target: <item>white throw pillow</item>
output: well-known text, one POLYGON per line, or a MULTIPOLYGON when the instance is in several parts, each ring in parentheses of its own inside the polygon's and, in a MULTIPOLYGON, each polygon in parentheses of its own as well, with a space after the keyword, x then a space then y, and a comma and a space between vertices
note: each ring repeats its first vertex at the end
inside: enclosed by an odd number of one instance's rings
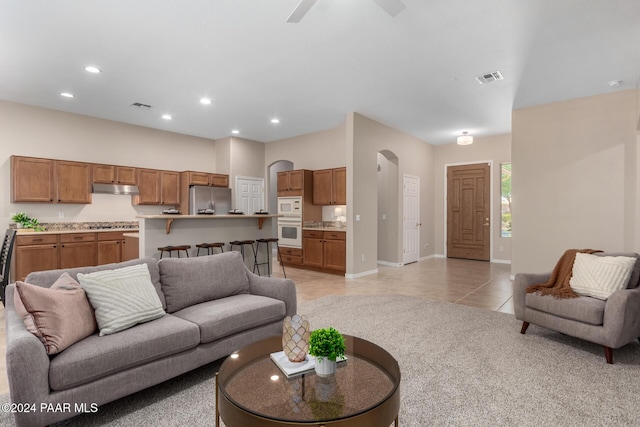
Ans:
POLYGON ((151 280, 149 269, 145 263, 113 270, 104 270, 86 274, 77 274, 81 286, 85 291, 91 304, 95 310, 95 316, 100 332, 100 336, 111 334, 127 329, 137 324, 149 321, 161 317, 165 314, 160 300, 151 280))
POLYGON ((573 291, 581 295, 589 296, 603 300, 608 299, 611 294, 618 290, 626 288, 637 258, 618 256, 599 256, 583 253, 577 253, 575 259, 573 266, 573 274, 570 280, 570 285, 573 291))

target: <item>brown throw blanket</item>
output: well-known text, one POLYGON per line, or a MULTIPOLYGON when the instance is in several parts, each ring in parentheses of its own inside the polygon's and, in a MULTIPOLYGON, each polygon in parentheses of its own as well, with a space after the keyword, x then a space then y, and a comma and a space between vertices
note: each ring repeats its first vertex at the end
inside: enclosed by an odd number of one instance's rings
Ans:
POLYGON ((549 280, 545 283, 530 285, 526 290, 527 293, 540 292, 541 295, 551 295, 557 298, 574 298, 579 296, 570 288, 570 280, 572 276, 572 272, 573 264, 575 259, 576 253, 585 253, 590 254, 602 251, 590 249, 568 249, 562 256, 557 263, 552 272, 549 280))

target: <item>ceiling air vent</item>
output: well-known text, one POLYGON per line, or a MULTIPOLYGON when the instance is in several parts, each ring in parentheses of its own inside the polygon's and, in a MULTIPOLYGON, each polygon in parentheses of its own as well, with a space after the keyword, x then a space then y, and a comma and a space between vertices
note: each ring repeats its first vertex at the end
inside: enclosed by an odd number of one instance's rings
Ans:
POLYGON ((499 80, 503 80, 504 78, 501 73, 502 72, 496 71, 489 73, 478 76, 476 78, 479 84, 485 84, 493 82, 499 80))
POLYGON ((148 110, 152 108, 150 105, 145 104, 137 102, 134 103, 129 106, 132 107, 137 108, 143 110, 148 110))

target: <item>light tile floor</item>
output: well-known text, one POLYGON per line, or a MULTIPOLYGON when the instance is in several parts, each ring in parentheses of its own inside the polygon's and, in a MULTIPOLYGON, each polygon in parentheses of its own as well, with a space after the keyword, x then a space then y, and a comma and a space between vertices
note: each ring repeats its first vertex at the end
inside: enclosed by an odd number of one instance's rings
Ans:
MULTIPOLYGON (((378 266, 379 273, 355 279, 346 279, 344 276, 286 267, 287 277, 293 280, 296 284, 298 303, 315 299, 328 295, 382 295, 399 294, 461 304, 513 314, 512 295, 512 283, 510 279, 510 265, 484 262, 441 258, 434 258, 401 267, 378 266)), ((4 309, 0 307, 0 394, 9 394, 5 365, 5 336, 4 309)), ((282 277, 282 270, 277 263, 272 274, 277 277, 282 277)))

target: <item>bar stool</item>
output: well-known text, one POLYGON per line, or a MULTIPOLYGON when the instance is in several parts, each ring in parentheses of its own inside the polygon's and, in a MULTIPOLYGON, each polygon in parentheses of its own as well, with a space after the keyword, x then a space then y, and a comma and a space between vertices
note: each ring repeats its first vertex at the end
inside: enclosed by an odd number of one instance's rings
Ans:
MULTIPOLYGON (((256 266, 263 265, 267 264, 268 268, 268 276, 270 277, 272 272, 271 261, 271 257, 272 259, 269 243, 275 243, 277 251, 278 258, 280 261, 282 268, 284 277, 286 278, 286 274, 283 261, 282 261, 278 241, 279 243, 279 238, 265 238, 261 239, 256 239, 256 253, 259 253, 259 248, 261 243, 266 245, 267 258, 267 262, 257 263, 257 256, 256 259, 256 266)), ((259 266, 258 268, 258 274, 260 274, 259 266)))
POLYGON ((244 248, 247 244, 250 246, 253 252, 253 262, 254 260, 253 272, 255 272, 257 267, 257 257, 256 250, 254 246, 255 240, 237 240, 229 242, 231 251, 235 245, 240 247, 240 252, 242 255, 244 261, 245 255, 244 248))
POLYGON ((211 255, 214 254, 213 250, 215 249, 213 248, 218 248, 223 254, 224 250, 224 243, 217 242, 215 243, 201 243, 196 245, 197 249, 197 253, 196 256, 199 256, 199 253, 200 249, 206 249, 207 251, 207 255, 211 255))
POLYGON ((190 245, 180 245, 176 246, 170 246, 160 247, 157 249, 161 252, 160 257, 161 260, 165 251, 169 253, 169 257, 172 257, 172 252, 177 252, 178 258, 180 258, 180 251, 184 251, 186 255, 187 259, 189 256, 188 249, 192 248, 191 247, 190 245))

